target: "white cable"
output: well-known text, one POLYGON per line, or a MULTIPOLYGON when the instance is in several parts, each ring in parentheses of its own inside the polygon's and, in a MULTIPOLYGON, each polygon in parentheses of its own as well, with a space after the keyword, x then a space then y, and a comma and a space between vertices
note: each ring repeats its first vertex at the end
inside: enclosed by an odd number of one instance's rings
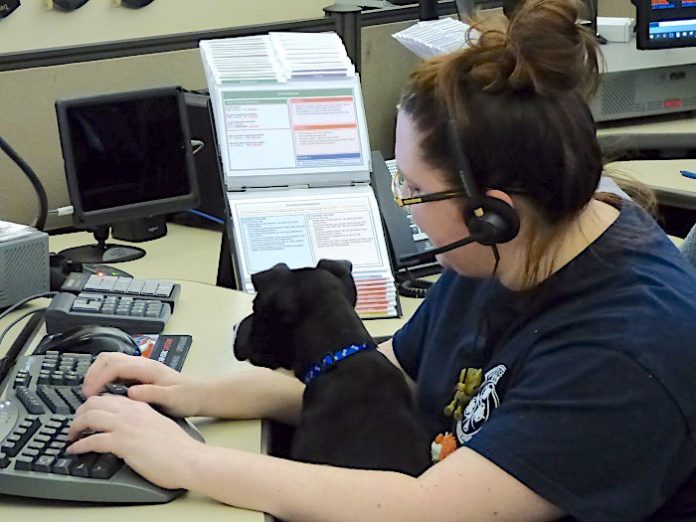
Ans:
POLYGON ((56 209, 50 210, 48 212, 49 215, 53 215, 62 216, 72 215, 74 212, 74 207, 71 205, 68 206, 60 207, 56 209))

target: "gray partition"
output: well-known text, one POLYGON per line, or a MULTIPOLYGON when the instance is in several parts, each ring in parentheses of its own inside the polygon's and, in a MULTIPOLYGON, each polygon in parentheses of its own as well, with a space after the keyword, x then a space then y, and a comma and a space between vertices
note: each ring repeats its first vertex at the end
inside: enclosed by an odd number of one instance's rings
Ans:
MULTIPOLYGON (((69 204, 54 108, 56 98, 104 93, 175 84, 192 89, 205 87, 205 80, 198 49, 188 50, 22 70, 0 72, 0 133, 31 166, 45 185, 50 209, 69 204)), ((2 182, 0 193, 0 213, 2 219, 28 223, 32 222, 38 211, 38 202, 32 188, 19 169, 4 154, 0 154, 0 178, 2 182)), ((49 219, 46 229, 70 225, 70 218, 49 219)))
POLYGON ((410 72, 420 59, 395 40, 391 35, 412 25, 416 21, 407 21, 367 27, 362 29, 362 69, 361 80, 370 141, 373 150, 379 150, 386 159, 393 158, 396 107, 402 88, 406 81, 410 72))

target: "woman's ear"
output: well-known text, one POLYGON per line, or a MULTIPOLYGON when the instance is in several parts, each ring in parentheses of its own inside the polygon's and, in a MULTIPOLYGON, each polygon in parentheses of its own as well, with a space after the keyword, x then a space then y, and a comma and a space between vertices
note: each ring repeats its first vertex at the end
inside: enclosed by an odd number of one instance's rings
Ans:
POLYGON ((515 206, 513 201, 509 194, 503 191, 496 189, 490 189, 485 192, 486 196, 494 198, 501 200, 510 206, 514 208, 515 206))

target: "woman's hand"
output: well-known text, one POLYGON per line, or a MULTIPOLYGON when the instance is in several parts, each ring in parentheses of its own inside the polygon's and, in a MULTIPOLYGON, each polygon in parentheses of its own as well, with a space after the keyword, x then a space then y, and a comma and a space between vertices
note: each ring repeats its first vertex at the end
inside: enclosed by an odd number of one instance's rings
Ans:
POLYGON ((187 377, 157 361, 142 357, 138 357, 117 353, 101 353, 90 367, 84 379, 83 390, 86 397, 92 397, 101 393, 106 384, 120 380, 131 380, 137 382, 128 389, 128 397, 134 400, 158 405, 167 413, 173 416, 186 417, 200 414, 204 387, 200 381, 187 377))
POLYGON ((172 420, 158 413, 147 404, 116 395, 91 396, 76 412, 69 433, 69 439, 75 442, 67 448, 67 453, 78 454, 87 452, 112 453, 121 458, 133 469, 148 480, 164 488, 173 489, 184 487, 183 482, 191 463, 202 444, 192 438, 172 420), (97 433, 76 440, 86 429, 97 433))

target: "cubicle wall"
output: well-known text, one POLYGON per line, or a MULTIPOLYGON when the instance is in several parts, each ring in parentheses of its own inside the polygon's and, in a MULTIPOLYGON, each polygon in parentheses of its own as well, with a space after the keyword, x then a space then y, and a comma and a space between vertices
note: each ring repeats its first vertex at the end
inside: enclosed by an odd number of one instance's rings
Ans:
MULTIPOLYGON (((205 88, 205 80, 198 49, 155 54, 4 72, 0 72, 0 134, 32 167, 45 185, 50 209, 69 204, 54 106, 56 98, 123 91, 165 85, 181 85, 187 88, 205 88)), ((30 185, 21 172, 3 153, 0 157, 0 215, 2 219, 31 223, 38 211, 38 201, 30 185)), ((70 219, 49 219, 47 229, 68 225, 70 219)))
MULTIPOLYGON (((57 98, 128 90, 174 84, 193 89, 205 88, 205 80, 197 47, 180 50, 46 66, 23 68, 0 72, 0 133, 34 169, 45 185, 50 209, 69 204, 53 104, 57 98)), ((372 149, 381 151, 385 158, 393 157, 396 105, 402 85, 418 59, 389 36, 414 23, 416 10, 410 9, 410 20, 364 26, 361 31, 361 60, 363 92, 372 149)), ((19 170, 4 154, 0 154, 0 218, 28 223, 32 221, 38 210, 38 203, 31 187, 19 170)), ((229 0, 205 0, 216 5, 219 12, 226 16, 236 9, 239 14, 246 9, 240 2, 229 0)), ((629 0, 606 0, 600 6, 602 14, 627 14, 624 9, 629 0)), ((103 0, 94 0, 81 9, 94 5, 94 14, 101 16, 107 13, 103 0)), ((167 4, 174 8, 189 3, 182 0, 168 0, 154 3, 141 11, 167 4)), ((49 218, 47 229, 70 225, 70 218, 49 218)), ((267 0, 252 3, 262 9, 286 3, 278 0, 267 0)), ((329 5, 329 1, 304 0, 304 8, 317 10, 319 5, 329 5)), ((209 21, 208 29, 218 27, 219 21, 209 21)), ((0 36, 4 37, 3 30, 11 26, 1 25, 0 36)), ((78 12, 61 15, 78 16, 78 12)), ((0 22, 4 24, 13 20, 9 18, 0 22)), ((138 14, 135 10, 127 16, 138 14)))
MULTIPOLYGON (((322 18, 324 7, 331 4, 331 0, 303 0, 299 3, 280 0, 206 0, 199 2, 184 0, 159 0, 141 9, 117 8, 113 0, 92 0, 74 12, 48 11, 43 0, 27 0, 15 12, 0 23, 0 134, 34 169, 46 188, 50 209, 69 204, 53 104, 58 97, 96 94, 173 84, 193 89, 206 87, 198 50, 189 44, 185 50, 142 55, 159 47, 176 46, 177 39, 190 42, 193 34, 229 31, 238 26, 251 27, 289 21, 322 18), (123 56, 118 58, 93 60, 94 56, 123 56), (58 62, 65 65, 41 65, 58 62)), ((31 223, 38 212, 38 200, 22 172, 0 151, 0 219, 31 223)), ((69 225, 70 218, 49 218, 48 229, 69 225)))

